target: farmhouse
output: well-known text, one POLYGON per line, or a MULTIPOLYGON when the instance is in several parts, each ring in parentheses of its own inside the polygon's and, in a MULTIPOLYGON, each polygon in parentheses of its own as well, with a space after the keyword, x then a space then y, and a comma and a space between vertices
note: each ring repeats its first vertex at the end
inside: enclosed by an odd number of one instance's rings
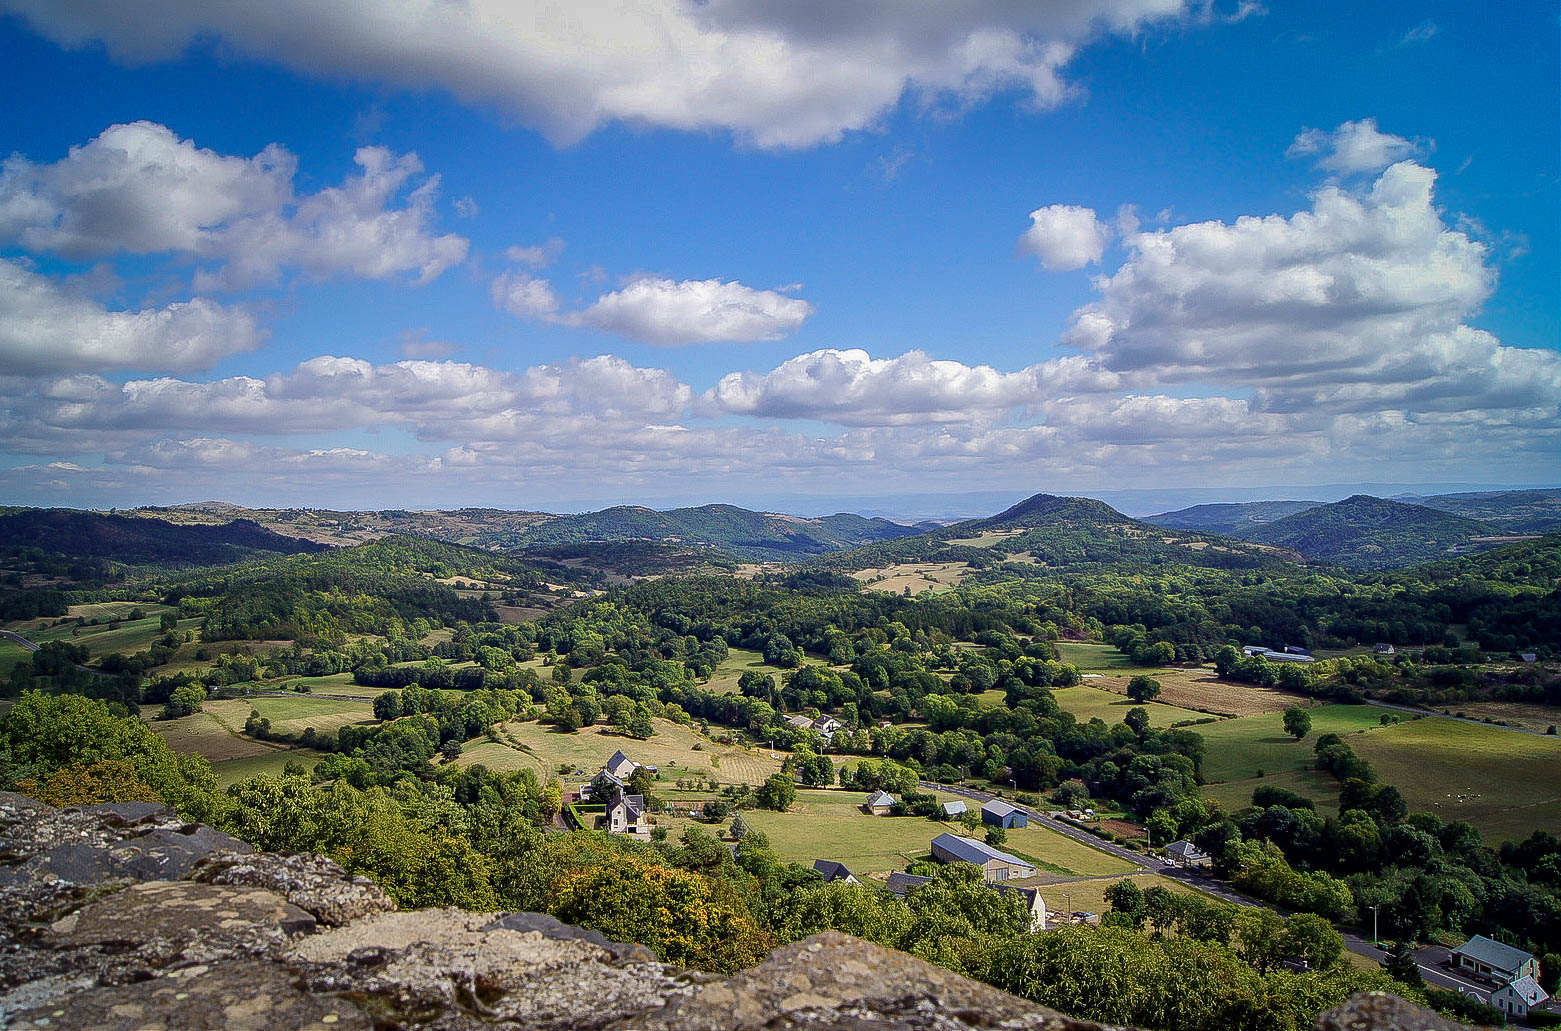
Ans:
POLYGON ((1536 960, 1530 953, 1477 934, 1451 953, 1459 968, 1483 979, 1504 983, 1515 981, 1525 977, 1537 978, 1539 970, 1536 960))
POLYGON ((1507 984, 1490 995, 1490 1005, 1519 1020, 1526 1018, 1531 1010, 1547 1001, 1549 997, 1533 976, 1526 975, 1507 984))
POLYGON ((995 799, 984 804, 980 813, 985 824, 1005 828, 1022 828, 1028 826, 1028 815, 1022 810, 1004 801, 995 799))
POLYGON ((826 744, 830 742, 834 734, 845 726, 842 722, 828 715, 821 715, 817 717, 809 717, 805 715, 798 714, 786 717, 785 722, 794 728, 803 731, 811 731, 818 734, 826 744))
POLYGON ((1210 865, 1211 858, 1208 854, 1186 839, 1181 839, 1166 846, 1164 850, 1169 858, 1180 865, 1192 868, 1206 867, 1210 865))
POLYGON ((842 881, 849 884, 857 884, 861 883, 858 878, 841 863, 827 860, 820 859, 813 862, 813 869, 820 873, 826 883, 837 881, 842 881))
MULTIPOLYGON (((1044 930, 1048 919, 1048 911, 1038 888, 987 882, 987 888, 1003 893, 1017 893, 1030 915, 1030 930, 1044 930)), ((902 899, 916 888, 931 881, 931 877, 919 876, 897 871, 889 874, 887 889, 902 899)))
POLYGON ((934 858, 941 862, 968 862, 983 868, 985 879, 989 882, 1022 879, 1035 876, 1037 872, 1034 866, 1012 855, 989 846, 983 842, 948 833, 942 833, 931 842, 931 852, 934 858))
POLYGON ((1373 646, 1373 654, 1380 656, 1392 656, 1396 654, 1396 650, 1395 646, 1389 643, 1378 643, 1373 646))
POLYGON ((649 840, 651 830, 649 818, 646 813, 644 799, 641 795, 624 794, 620 792, 615 799, 607 808, 605 816, 608 833, 628 835, 641 840, 649 840))
POLYGON ((652 775, 656 775, 657 767, 637 763, 629 758, 620 750, 615 752, 592 781, 590 795, 598 799, 609 798, 622 793, 627 789, 629 780, 637 771, 644 769, 652 775))
POLYGON ((946 817, 951 818, 956 818, 966 813, 968 810, 967 804, 961 800, 955 800, 942 803, 942 810, 946 817))
POLYGON ((884 791, 879 790, 868 797, 862 807, 872 815, 887 815, 896 803, 893 796, 884 791))

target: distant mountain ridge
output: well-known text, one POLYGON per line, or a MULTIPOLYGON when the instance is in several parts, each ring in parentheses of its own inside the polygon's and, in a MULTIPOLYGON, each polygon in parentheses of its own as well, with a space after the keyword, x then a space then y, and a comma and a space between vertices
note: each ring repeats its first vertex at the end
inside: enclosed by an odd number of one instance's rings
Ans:
POLYGON ((1479 539, 1501 537, 1501 531, 1492 525, 1428 507, 1357 494, 1340 502, 1316 506, 1247 531, 1245 539, 1295 550, 1310 560, 1365 570, 1384 570, 1443 559, 1498 543, 1479 539))
POLYGON ((837 570, 856 572, 907 563, 965 563, 972 569, 992 568, 1010 561, 1030 571, 1076 572, 1120 564, 1135 565, 1183 564, 1219 568, 1266 568, 1298 560, 1300 555, 1277 548, 1217 535, 1165 529, 1128 517, 1100 500, 1037 494, 994 516, 958 523, 894 541, 872 544, 816 560, 814 564, 837 570))
POLYGON ((17 509, 0 514, 0 546, 32 547, 77 558, 101 558, 132 565, 202 566, 226 564, 261 557, 327 551, 327 545, 278 534, 244 518, 216 525, 179 525, 161 520, 66 509, 17 509))
MULTIPOLYGON (((1392 496, 1387 500, 1429 508, 1487 523, 1501 532, 1522 535, 1561 532, 1561 488, 1553 489, 1465 492, 1426 496, 1406 494, 1392 496)), ((1170 528, 1198 530, 1242 537, 1253 528, 1322 505, 1323 501, 1264 501, 1238 503, 1209 503, 1143 517, 1143 521, 1170 528)))
POLYGON ((812 518, 757 512, 730 505, 715 504, 661 511, 635 506, 619 506, 591 513, 556 517, 494 541, 516 551, 582 542, 641 540, 699 544, 741 557, 760 560, 791 560, 921 533, 929 524, 910 526, 883 519, 844 513, 812 518))
POLYGON ((1196 505, 1185 509, 1144 517, 1143 521, 1162 527, 1225 534, 1240 537, 1254 528, 1324 504, 1323 502, 1303 500, 1276 500, 1244 503, 1216 503, 1196 505))

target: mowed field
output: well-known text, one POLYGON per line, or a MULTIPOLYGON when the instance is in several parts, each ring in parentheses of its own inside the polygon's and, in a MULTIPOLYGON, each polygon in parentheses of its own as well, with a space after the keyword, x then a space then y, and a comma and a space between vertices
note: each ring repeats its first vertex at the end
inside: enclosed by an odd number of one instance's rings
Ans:
POLYGON ((1057 645, 1061 662, 1071 664, 1085 672, 1131 669, 1137 672, 1158 672, 1148 668, 1136 666, 1129 656, 1123 654, 1113 646, 1096 642, 1081 642, 1059 641, 1057 645))
MULTIPOLYGON (((154 718, 161 706, 143 708, 143 716, 148 718, 149 726, 165 740, 170 748, 178 752, 203 755, 215 763, 227 760, 246 759, 270 754, 279 750, 276 746, 244 737, 235 733, 212 712, 205 711, 175 720, 160 720, 154 718)), ((207 702, 208 706, 222 703, 207 702)), ((242 718, 237 725, 242 728, 242 718)))
MULTIPOLYGON (((1212 714, 1243 717, 1280 713, 1292 706, 1311 706, 1321 704, 1308 697, 1283 691, 1276 688, 1242 684, 1220 679, 1211 669, 1165 669, 1147 673, 1161 685, 1162 692, 1157 700, 1164 704, 1195 711, 1194 716, 1212 714)), ((1124 695, 1132 675, 1124 674, 1119 676, 1109 675, 1091 682, 1093 686, 1124 695)))
POLYGON ((229 729, 241 732, 252 708, 271 721, 274 731, 296 734, 310 727, 321 733, 333 734, 343 725, 375 722, 371 702, 312 698, 302 695, 281 697, 255 697, 210 701, 205 704, 205 711, 229 729))
POLYGON ((737 693, 738 681, 745 672, 752 671, 775 676, 779 684, 787 670, 764 663, 761 652, 740 648, 730 648, 728 657, 718 665, 705 687, 713 693, 722 694, 737 693))
POLYGON ((326 753, 304 748, 285 748, 268 751, 264 754, 212 763, 219 787, 223 788, 255 776, 280 776, 288 762, 296 760, 311 768, 316 762, 325 757, 326 753))
MULTIPOLYGON (((1094 686, 1078 686, 1054 689, 1053 693, 1059 705, 1082 722, 1098 717, 1108 724, 1120 723, 1127 712, 1138 704, 1125 697, 1094 686)), ((1202 714, 1154 701, 1143 706, 1148 712, 1151 726, 1161 728, 1183 720, 1202 718, 1202 714)))
POLYGON ((920 563, 899 563, 888 566, 861 570, 849 575, 862 582, 862 591, 886 591, 896 594, 908 593, 913 596, 923 593, 947 591, 958 585, 968 571, 968 564, 963 562, 949 562, 939 563, 924 562, 920 563))
POLYGON ((1298 742, 1284 732, 1281 715, 1277 714, 1230 719, 1192 728, 1204 738, 1207 748, 1204 769, 1205 780, 1213 783, 1256 778, 1261 770, 1266 775, 1310 769, 1315 761, 1314 743, 1318 736, 1329 732, 1347 736, 1348 743, 1357 748, 1369 735, 1348 736, 1377 726, 1384 710, 1368 705, 1325 705, 1308 710, 1312 723, 1311 734, 1298 742))
POLYGON ((654 719, 657 735, 644 742, 610 732, 605 726, 595 726, 573 733, 558 733, 549 726, 534 722, 510 722, 500 725, 501 738, 518 742, 522 747, 482 740, 467 745, 457 762, 464 765, 481 764, 497 770, 531 768, 546 776, 554 776, 559 765, 567 763, 591 776, 619 749, 636 762, 659 767, 662 782, 672 782, 681 777, 698 777, 726 784, 743 783, 757 785, 779 770, 784 753, 772 760, 767 750, 720 745, 683 726, 661 719, 654 719))
POLYGON ((1349 739, 1358 754, 1372 764, 1382 782, 1396 786, 1413 810, 1431 811, 1448 821, 1465 820, 1478 827, 1490 843, 1526 837, 1535 829, 1561 833, 1561 740, 1433 717, 1427 717, 1349 739))

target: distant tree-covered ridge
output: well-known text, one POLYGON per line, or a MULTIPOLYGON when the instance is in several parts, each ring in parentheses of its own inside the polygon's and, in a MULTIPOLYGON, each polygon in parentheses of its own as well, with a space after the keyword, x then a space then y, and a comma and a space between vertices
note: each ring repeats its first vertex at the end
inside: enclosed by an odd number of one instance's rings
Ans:
POLYGON ((846 513, 811 518, 756 512, 734 506, 718 504, 661 511, 635 506, 621 506, 579 515, 557 517, 494 541, 519 550, 585 542, 640 540, 703 545, 746 558, 766 560, 792 559, 840 550, 865 543, 912 535, 924 528, 846 513))
POLYGON ((1314 507, 1244 532, 1248 540, 1296 550, 1311 561, 1362 569, 1392 569, 1443 558, 1478 547, 1477 539, 1498 536, 1500 532, 1489 524, 1429 508, 1357 494, 1341 502, 1314 507))
POLYGON ((1093 499, 1037 494, 992 517, 962 522, 897 540, 873 544, 812 560, 813 566, 850 572, 909 562, 966 562, 973 570, 1001 567, 1010 555, 1026 555, 1030 575, 1051 575, 1061 572, 1082 572, 1129 565, 1155 566, 1184 565, 1229 569, 1267 569, 1283 567, 1296 557, 1280 550, 1211 534, 1166 529, 1129 518, 1104 503, 1093 499))
POLYGON ((236 519, 220 525, 177 525, 166 521, 68 509, 12 509, 0 514, 0 549, 34 549, 75 559, 104 559, 128 565, 155 565, 179 568, 227 564, 273 554, 318 553, 327 546, 279 534, 246 519, 236 519))

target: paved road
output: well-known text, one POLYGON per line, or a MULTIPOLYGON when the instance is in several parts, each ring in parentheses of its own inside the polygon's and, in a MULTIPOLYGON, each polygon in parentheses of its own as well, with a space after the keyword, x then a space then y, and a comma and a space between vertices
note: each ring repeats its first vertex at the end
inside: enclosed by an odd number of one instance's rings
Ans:
POLYGON ((19 645, 29 652, 35 652, 39 650, 40 646, 20 635, 10 631, 0 630, 0 637, 10 640, 19 645))
POLYGON ((1413 715, 1466 723, 1537 736, 1546 737, 1553 736, 1520 727, 1495 724, 1472 718, 1448 715, 1435 711, 1376 700, 1366 699, 1367 704, 1413 715))

